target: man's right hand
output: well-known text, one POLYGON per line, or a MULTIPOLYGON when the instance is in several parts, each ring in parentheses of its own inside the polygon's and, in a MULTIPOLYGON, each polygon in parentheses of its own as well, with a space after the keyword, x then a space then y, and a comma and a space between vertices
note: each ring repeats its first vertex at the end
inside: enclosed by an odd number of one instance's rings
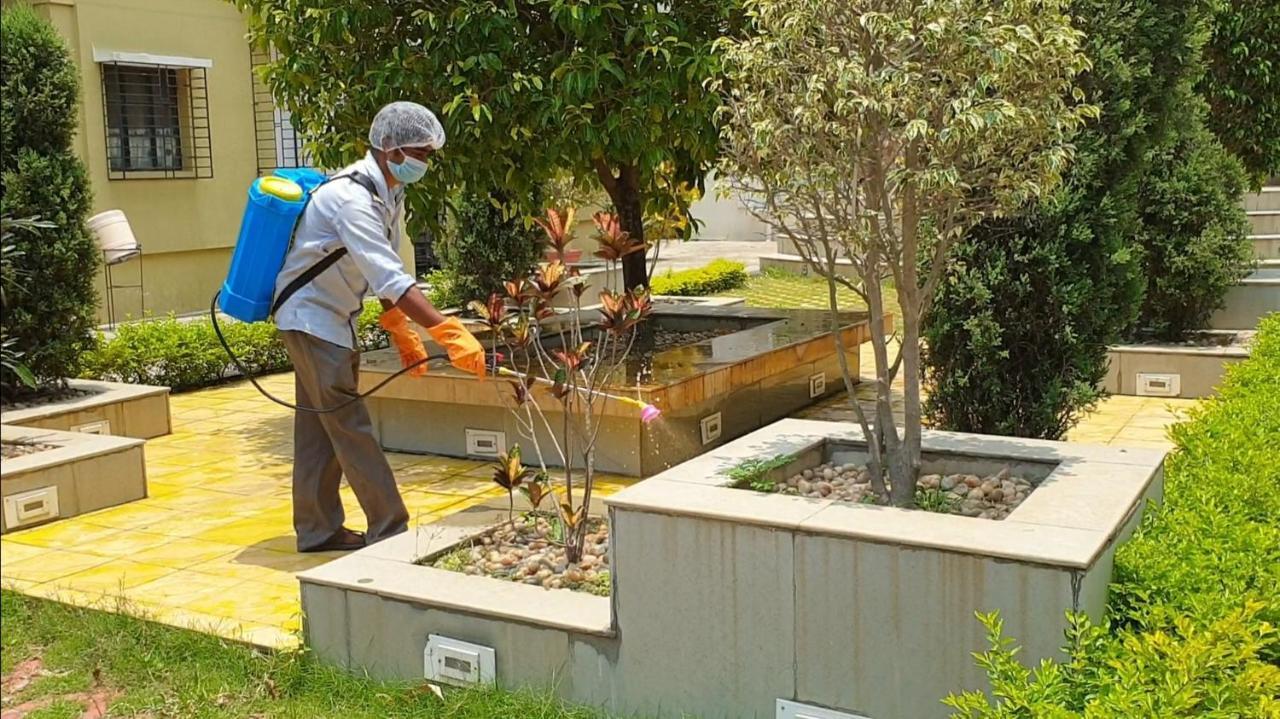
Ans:
POLYGON ((427 362, 428 356, 421 338, 409 324, 407 316, 399 309, 394 307, 383 312, 379 319, 379 324, 387 331, 398 351, 403 367, 409 367, 417 364, 409 373, 414 376, 424 376, 428 373, 427 362))

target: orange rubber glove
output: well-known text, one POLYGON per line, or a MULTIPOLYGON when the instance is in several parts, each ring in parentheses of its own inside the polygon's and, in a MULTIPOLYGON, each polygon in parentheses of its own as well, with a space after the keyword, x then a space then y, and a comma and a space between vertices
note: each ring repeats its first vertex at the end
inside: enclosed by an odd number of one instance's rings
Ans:
POLYGON ((457 317, 450 317, 435 326, 425 328, 429 335, 447 351, 451 363, 460 370, 476 375, 478 379, 484 380, 486 371, 484 350, 478 341, 462 324, 457 317))
POLYGON ((379 324, 387 331, 398 351, 403 366, 407 367, 417 362, 422 362, 408 373, 419 378, 426 375, 428 369, 425 361, 428 356, 420 336, 410 326, 407 316, 398 308, 394 307, 383 312, 379 319, 379 324))

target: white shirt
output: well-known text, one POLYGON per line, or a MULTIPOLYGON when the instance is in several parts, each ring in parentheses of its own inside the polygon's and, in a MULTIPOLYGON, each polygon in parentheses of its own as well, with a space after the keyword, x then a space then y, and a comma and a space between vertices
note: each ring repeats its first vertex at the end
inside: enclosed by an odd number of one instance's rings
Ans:
POLYGON ((364 297, 370 289, 379 298, 395 302, 415 283, 399 256, 400 222, 403 215, 403 188, 390 191, 372 153, 364 158, 339 172, 335 176, 357 173, 371 178, 378 191, 378 199, 356 182, 340 179, 329 182, 316 190, 301 219, 275 286, 276 295, 291 281, 333 251, 345 246, 348 253, 291 296, 274 315, 278 329, 305 332, 328 342, 357 350, 356 321, 363 308, 364 297))

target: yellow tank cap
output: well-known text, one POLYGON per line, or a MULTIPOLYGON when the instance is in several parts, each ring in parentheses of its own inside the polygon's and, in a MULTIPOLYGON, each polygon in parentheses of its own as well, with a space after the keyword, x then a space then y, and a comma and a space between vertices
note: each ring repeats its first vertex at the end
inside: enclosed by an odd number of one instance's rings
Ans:
POLYGON ((260 179, 258 185, 260 192, 288 201, 297 201, 302 199, 303 191, 300 185, 288 179, 276 176, 267 176, 260 179))

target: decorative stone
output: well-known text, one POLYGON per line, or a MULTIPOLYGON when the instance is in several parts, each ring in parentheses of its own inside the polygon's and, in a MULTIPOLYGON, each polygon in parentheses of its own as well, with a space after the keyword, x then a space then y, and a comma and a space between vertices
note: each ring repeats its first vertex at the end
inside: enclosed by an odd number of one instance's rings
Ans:
POLYGON ((963 476, 963 482, 971 488, 977 487, 981 485, 982 481, 980 478, 975 475, 970 474, 963 476))
POLYGON ((798 485, 797 490, 803 495, 809 495, 812 490, 812 483, 806 480, 801 480, 798 485))
POLYGON ((945 491, 949 491, 956 487, 958 479, 956 475, 948 475, 941 478, 939 486, 945 491))
POLYGON ((816 486, 816 491, 820 496, 825 497, 831 494, 833 490, 832 484, 824 481, 825 482, 819 482, 816 486))
POLYGON ((985 498, 993 502, 999 502, 1003 501, 1005 496, 1003 489, 996 487, 985 493, 985 498))

